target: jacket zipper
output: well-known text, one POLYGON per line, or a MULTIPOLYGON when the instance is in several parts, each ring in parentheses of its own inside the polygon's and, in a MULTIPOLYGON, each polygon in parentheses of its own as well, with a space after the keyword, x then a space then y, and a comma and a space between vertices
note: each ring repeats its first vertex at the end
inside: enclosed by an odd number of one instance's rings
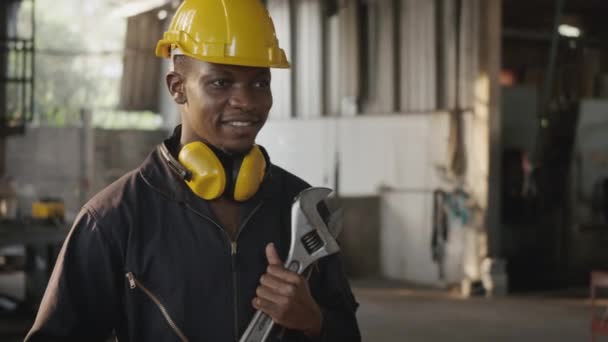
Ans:
POLYGON ((230 247, 232 272, 233 292, 233 302, 234 324, 234 331, 235 341, 238 342, 240 336, 238 327, 239 323, 238 314, 238 288, 237 284, 238 280, 237 256, 238 250, 238 244, 237 242, 240 234, 249 221, 263 204, 262 200, 251 212, 245 219, 239 228, 235 237, 234 241, 227 232, 216 222, 211 218, 197 211, 188 204, 185 205, 191 210, 197 214, 215 225, 224 235, 226 237, 230 247))
POLYGON ((237 241, 231 241, 231 249, 232 269, 233 291, 233 300, 234 308, 233 306, 234 314, 234 334, 237 342, 239 338, 238 333, 238 295, 237 280, 238 282, 237 275, 238 277, 237 270, 237 241))
POLYGON ((131 290, 133 290, 136 288, 140 288, 156 305, 160 310, 166 321, 171 328, 180 339, 183 342, 188 342, 187 338, 181 330, 176 324, 170 316, 168 312, 164 306, 157 297, 137 280, 134 276, 132 272, 128 272, 125 277, 128 279, 131 290))

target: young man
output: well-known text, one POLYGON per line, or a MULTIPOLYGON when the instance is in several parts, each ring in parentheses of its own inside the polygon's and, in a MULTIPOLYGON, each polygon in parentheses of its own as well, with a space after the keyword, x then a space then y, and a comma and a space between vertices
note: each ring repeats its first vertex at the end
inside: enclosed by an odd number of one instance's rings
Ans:
POLYGON ((181 112, 182 125, 136 169, 105 189, 84 206, 63 246, 36 319, 26 341, 106 341, 113 331, 120 341, 237 341, 246 328, 256 309, 262 310, 283 328, 270 340, 297 341, 361 341, 355 314, 357 306, 337 256, 326 258, 313 267, 308 280, 282 267, 290 244, 290 207, 295 196, 308 186, 304 181, 272 164, 264 150, 255 144, 257 134, 266 121, 272 103, 270 67, 289 67, 284 53, 278 46, 272 22, 259 0, 186 0, 179 8, 164 39, 158 43, 157 55, 174 59, 174 68, 166 77, 167 86, 181 112))

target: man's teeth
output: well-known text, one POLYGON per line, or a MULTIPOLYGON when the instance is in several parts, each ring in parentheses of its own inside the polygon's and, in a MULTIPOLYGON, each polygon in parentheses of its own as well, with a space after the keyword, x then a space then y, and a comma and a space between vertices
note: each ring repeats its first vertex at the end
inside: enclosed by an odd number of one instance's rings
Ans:
POLYGON ((254 123, 253 122, 241 121, 231 121, 233 122, 228 122, 228 125, 236 127, 245 127, 250 126, 254 123))

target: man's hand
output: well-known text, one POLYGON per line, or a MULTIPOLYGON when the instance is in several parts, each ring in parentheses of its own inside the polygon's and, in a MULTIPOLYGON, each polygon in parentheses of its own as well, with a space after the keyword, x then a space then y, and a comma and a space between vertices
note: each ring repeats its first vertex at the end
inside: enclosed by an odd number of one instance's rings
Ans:
POLYGON ((312 336, 316 336, 320 335, 322 322, 322 313, 318 305, 311 296, 307 280, 301 276, 284 268, 283 263, 278 254, 273 244, 266 245, 266 255, 269 265, 266 273, 260 279, 260 285, 256 291, 256 296, 253 300, 253 306, 257 309, 262 311, 271 317, 275 323, 287 328, 302 331, 307 335, 312 336))

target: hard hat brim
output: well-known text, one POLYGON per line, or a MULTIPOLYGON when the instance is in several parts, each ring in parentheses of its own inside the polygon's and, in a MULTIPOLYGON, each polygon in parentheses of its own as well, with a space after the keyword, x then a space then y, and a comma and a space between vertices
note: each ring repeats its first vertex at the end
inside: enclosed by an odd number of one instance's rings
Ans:
POLYGON ((172 57, 171 49, 179 49, 181 54, 197 60, 212 63, 240 66, 259 67, 266 68, 289 69, 291 66, 287 59, 284 51, 280 48, 280 55, 279 62, 274 63, 269 60, 257 60, 232 56, 211 56, 203 54, 197 54, 188 52, 188 49, 185 49, 180 46, 176 46, 175 42, 168 40, 160 40, 157 45, 155 53, 159 57, 168 59, 172 57))

